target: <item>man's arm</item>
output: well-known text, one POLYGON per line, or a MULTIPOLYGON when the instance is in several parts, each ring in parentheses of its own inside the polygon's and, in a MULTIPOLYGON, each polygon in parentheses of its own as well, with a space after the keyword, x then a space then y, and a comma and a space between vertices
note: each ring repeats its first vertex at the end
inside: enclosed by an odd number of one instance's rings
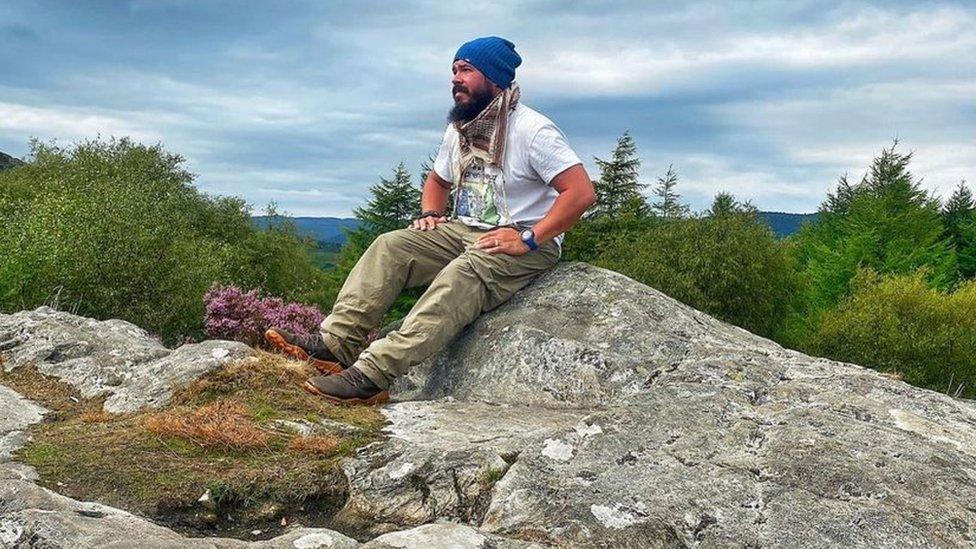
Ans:
POLYGON ((541 244, 569 230, 581 217, 590 206, 596 202, 596 197, 592 182, 582 164, 577 164, 556 175, 550 184, 559 194, 547 213, 540 221, 533 226, 534 238, 537 244, 541 244))
POLYGON ((423 230, 434 229, 438 223, 446 221, 446 217, 443 216, 446 210, 451 184, 443 179, 432 169, 431 169, 423 186, 421 200, 421 212, 431 210, 439 212, 442 215, 438 217, 432 216, 417 220, 414 220, 411 224, 411 228, 423 230))
MULTIPOLYGON (((570 229, 580 218, 589 206, 596 202, 596 195, 591 181, 582 164, 576 164, 555 176, 551 183, 559 195, 543 218, 533 226, 534 239, 537 244, 541 244, 570 229)), ((488 253, 503 253, 511 255, 521 255, 531 250, 522 240, 517 230, 510 228, 501 228, 484 233, 473 246, 488 253)))

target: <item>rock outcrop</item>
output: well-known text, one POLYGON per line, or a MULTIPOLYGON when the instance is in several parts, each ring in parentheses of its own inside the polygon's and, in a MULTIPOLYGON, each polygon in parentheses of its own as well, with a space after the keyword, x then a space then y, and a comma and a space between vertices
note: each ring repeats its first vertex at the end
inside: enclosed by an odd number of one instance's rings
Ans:
MULTIPOLYGON (((806 356, 717 320, 619 274, 583 264, 560 264, 506 303, 475 321, 451 346, 416 367, 395 385, 394 402, 383 409, 390 422, 386 439, 366 446, 342 464, 349 483, 349 500, 335 518, 338 529, 378 535, 366 547, 514 547, 529 546, 666 547, 971 547, 976 536, 976 403, 913 387, 860 366, 806 356)), ((220 348, 237 357, 247 353, 225 341, 167 353, 122 329, 92 329, 82 338, 56 326, 92 322, 47 310, 0 317, 0 345, 10 369, 30 362, 90 392, 107 391, 122 410, 162 402, 167 390, 139 393, 126 382, 162 359, 172 368, 220 348), (118 355, 111 352, 128 341, 143 341, 118 355)), ((68 499, 34 486, 29 468, 6 461, 0 511, 0 540, 29 535, 57 547, 72 535, 99 536, 82 523, 110 518, 120 529, 141 518, 68 499)), ((24 414, 2 423, 3 449, 18 443, 25 423, 38 420, 41 410, 22 403, 10 405, 11 393, 0 391, 0 411, 22 405, 24 414)), ((266 544, 299 544, 295 532, 266 544)), ((215 366, 208 363, 187 368, 187 377, 215 366)), ((322 530, 321 534, 346 543, 339 533, 322 530)), ((211 546, 239 543, 232 540, 210 540, 211 546)))
POLYGON ((100 321, 42 307, 35 310, 0 316, 0 352, 4 353, 6 371, 25 365, 35 366, 41 373, 58 378, 78 388, 83 397, 106 396, 104 410, 114 413, 129 412, 145 407, 156 408, 168 403, 174 386, 190 381, 231 361, 253 355, 253 349, 239 342, 210 340, 197 344, 184 345, 175 350, 168 349, 138 326, 122 320, 100 321))

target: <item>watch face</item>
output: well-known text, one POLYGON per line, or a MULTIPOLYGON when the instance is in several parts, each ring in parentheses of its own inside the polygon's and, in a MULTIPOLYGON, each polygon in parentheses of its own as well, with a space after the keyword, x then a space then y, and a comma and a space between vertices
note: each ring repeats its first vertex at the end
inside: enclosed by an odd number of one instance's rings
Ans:
POLYGON ((520 236, 522 240, 527 240, 533 237, 533 234, 530 228, 526 230, 522 231, 520 236))

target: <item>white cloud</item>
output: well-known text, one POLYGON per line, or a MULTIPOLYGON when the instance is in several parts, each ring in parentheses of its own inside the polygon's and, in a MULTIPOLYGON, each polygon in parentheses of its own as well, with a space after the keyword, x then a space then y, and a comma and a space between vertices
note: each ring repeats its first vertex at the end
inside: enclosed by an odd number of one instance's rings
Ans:
POLYGON ((904 14, 896 10, 885 10, 869 7, 838 11, 834 18, 816 27, 752 32, 748 29, 730 28, 718 33, 699 27, 652 30, 643 36, 623 35, 602 36, 600 40, 580 40, 555 46, 547 40, 532 41, 525 47, 527 59, 533 60, 522 72, 521 79, 554 95, 582 96, 596 94, 651 96, 709 85, 713 75, 732 73, 744 79, 754 69, 801 71, 829 69, 857 69, 872 65, 905 66, 947 57, 972 66, 976 35, 970 31, 976 23, 976 17, 961 8, 920 6, 914 11, 904 14))
POLYGON ((12 138, 21 138, 25 136, 35 136, 44 139, 54 138, 72 140, 91 138, 99 134, 104 136, 117 135, 129 135, 136 139, 146 141, 156 141, 159 135, 133 124, 117 115, 103 114, 86 109, 75 107, 36 107, 12 103, 0 102, 0 131, 12 138))

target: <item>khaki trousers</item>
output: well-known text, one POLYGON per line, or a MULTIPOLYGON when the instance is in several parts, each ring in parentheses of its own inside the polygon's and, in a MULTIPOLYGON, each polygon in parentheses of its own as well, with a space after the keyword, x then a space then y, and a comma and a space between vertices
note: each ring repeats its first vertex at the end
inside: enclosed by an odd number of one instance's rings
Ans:
POLYGON ((523 255, 492 254, 472 248, 476 240, 487 231, 451 221, 437 225, 435 230, 400 229, 379 235, 359 260, 342 286, 330 315, 322 323, 320 329, 327 345, 345 364, 355 365, 379 387, 388 388, 395 378, 444 347, 466 326, 481 314, 500 305, 539 274, 557 264, 559 257, 558 244, 552 240, 523 255), (362 346, 369 331, 377 327, 402 289, 431 284, 405 318, 400 328, 375 341, 357 357, 356 350, 362 346))

